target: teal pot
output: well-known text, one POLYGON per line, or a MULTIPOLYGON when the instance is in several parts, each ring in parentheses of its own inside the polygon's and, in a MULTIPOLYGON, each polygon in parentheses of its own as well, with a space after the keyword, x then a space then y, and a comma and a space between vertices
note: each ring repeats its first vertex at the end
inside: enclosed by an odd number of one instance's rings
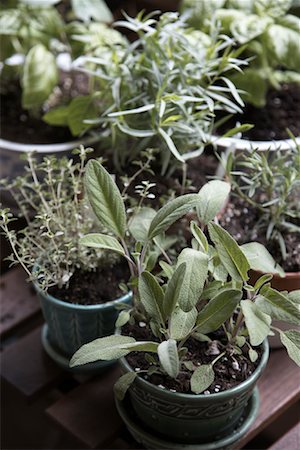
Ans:
MULTIPOLYGON (((237 386, 222 392, 208 395, 200 394, 200 395, 176 393, 163 389, 148 382, 140 377, 136 378, 129 390, 129 399, 135 414, 147 429, 155 435, 174 442, 186 444, 209 443, 219 440, 233 433, 236 428, 253 393, 258 379, 262 373, 267 363, 269 354, 268 340, 264 340, 261 360, 256 370, 248 379, 237 386)), ((123 372, 134 371, 123 357, 120 361, 123 372)), ((251 420, 247 418, 250 425, 254 420, 257 412, 257 408, 252 414, 251 420)))
POLYGON ((104 303, 93 305, 84 305, 68 303, 58 299, 50 295, 44 291, 35 283, 34 283, 41 305, 42 310, 47 326, 47 333, 43 340, 44 346, 47 352, 53 357, 53 354, 57 353, 57 363, 64 358, 67 362, 77 350, 83 345, 100 337, 113 334, 115 330, 115 324, 119 311, 116 307, 122 303, 130 304, 132 300, 132 294, 131 292, 115 300, 104 303), (52 352, 48 351, 50 347, 52 352), (44 343, 46 338, 47 344, 44 343))

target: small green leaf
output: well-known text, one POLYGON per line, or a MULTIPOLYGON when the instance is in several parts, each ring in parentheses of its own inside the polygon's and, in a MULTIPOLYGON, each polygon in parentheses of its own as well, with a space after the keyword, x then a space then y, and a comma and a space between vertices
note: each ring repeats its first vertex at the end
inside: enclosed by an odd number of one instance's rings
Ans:
POLYGON ((113 251, 125 256, 125 253, 123 248, 117 240, 116 238, 104 234, 98 233, 90 233, 81 238, 80 237, 79 243, 82 245, 89 247, 113 251))
POLYGON ((212 298, 203 309, 199 312, 197 320, 197 331, 198 331, 204 334, 207 334, 218 329, 232 314, 241 298, 242 294, 241 290, 231 289, 224 289, 212 298))
POLYGON ((170 322, 169 324, 170 336, 172 339, 179 340, 184 339, 190 333, 194 326, 197 318, 197 310, 195 307, 188 312, 184 312, 180 307, 176 307, 171 316, 170 322))
POLYGON ((290 330, 285 332, 281 331, 280 334, 280 338, 282 343, 286 348, 289 356, 300 368, 300 332, 296 330, 290 330))
POLYGON ((166 372, 171 378, 177 378, 179 371, 180 366, 178 354, 176 341, 174 339, 170 339, 161 343, 160 343, 157 350, 160 362, 163 368, 166 372))
POLYGON ((109 360, 118 359, 126 355, 131 351, 126 348, 122 346, 134 343, 136 342, 134 338, 126 336, 111 335, 107 337, 99 338, 89 343, 82 346, 73 356, 70 362, 70 367, 81 365, 100 360, 109 360))
POLYGON ((208 388, 210 387, 213 382, 215 377, 214 371, 212 365, 202 365, 195 370, 192 376, 190 381, 191 385, 191 389, 193 393, 199 394, 208 388))
POLYGON ((251 363, 252 361, 253 363, 257 361, 258 357, 258 354, 254 349, 250 348, 248 352, 251 363))
POLYGON ((176 198, 172 200, 165 205, 158 211, 156 215, 153 219, 150 226, 148 235, 149 239, 153 239, 156 236, 162 233, 168 229, 173 223, 195 207, 199 200, 199 194, 187 194, 176 198))
POLYGON ((241 245, 240 248, 244 254, 248 261, 251 269, 263 272, 264 273, 279 274, 280 276, 284 276, 284 270, 276 262, 272 256, 265 247, 261 244, 257 242, 252 242, 245 244, 241 245))
POLYGON ((174 310, 176 306, 179 301, 181 293, 181 288, 185 274, 186 270, 186 263, 183 263, 177 267, 171 278, 168 283, 165 294, 163 303, 164 315, 165 318, 169 318, 174 310))
POLYGON ((126 215, 124 203, 118 188, 110 175, 98 161, 94 160, 90 160, 86 165, 85 180, 85 186, 87 195, 92 208, 98 220, 106 226, 110 230, 115 233, 118 237, 123 238, 126 230, 126 215))
POLYGON ((43 120, 47 123, 54 126, 68 126, 68 106, 60 106, 52 109, 45 114, 43 116, 43 120))
POLYGON ((200 201, 197 205, 197 212, 200 222, 206 225, 211 221, 224 206, 230 192, 230 184, 226 182, 218 180, 212 180, 207 183, 203 186, 199 192, 200 201))
POLYGON ((168 278, 169 281, 172 277, 174 273, 174 267, 164 261, 159 261, 159 264, 163 272, 164 276, 168 278))
POLYGON ((260 345, 268 335, 270 331, 271 320, 270 316, 264 313, 258 308, 256 304, 249 300, 242 300, 241 305, 242 311, 244 316, 247 329, 249 333, 251 345, 256 346, 260 345))
POLYGON ((71 0, 72 4, 72 8, 76 17, 80 20, 87 22, 91 21, 91 19, 101 22, 105 22, 109 23, 113 22, 113 16, 110 10, 107 6, 104 0, 71 0))
POLYGON ((204 251, 206 254, 208 251, 208 242, 206 237, 202 230, 200 229, 194 221, 191 221, 190 228, 191 232, 196 240, 200 246, 202 251, 204 251))
POLYGON ((140 209, 140 210, 132 219, 129 224, 129 230, 132 235, 136 241, 143 242, 147 241, 149 228, 152 220, 156 214, 156 211, 151 208, 145 207, 140 209))
POLYGON ((236 281, 241 281, 239 280, 247 281, 249 277, 248 278, 248 273, 250 266, 247 259, 242 251, 234 239, 230 235, 228 232, 218 225, 214 223, 209 223, 208 226, 209 234, 211 238, 214 243, 219 256, 222 263, 232 278, 236 281))
POLYGON ((137 376, 137 373, 133 372, 128 372, 121 376, 115 384, 114 387, 114 392, 117 399, 121 401, 124 399, 127 391, 134 381, 137 376))
POLYGON ((262 286, 270 281, 272 281, 271 280, 273 276, 270 274, 264 274, 266 275, 262 275, 256 282, 254 286, 254 291, 259 291, 262 287, 262 286))
POLYGON ((87 131, 93 125, 83 122, 85 121, 95 119, 98 115, 96 107, 93 96, 88 95, 86 96, 78 96, 73 99, 68 106, 67 119, 68 125, 73 136, 78 136, 83 133, 87 131))
POLYGON ((181 287, 181 291, 179 299, 179 304, 182 310, 186 312, 192 309, 198 302, 207 278, 208 270, 208 257, 205 253, 189 248, 184 248, 180 254, 177 261, 178 266, 183 263, 186 263, 186 269, 183 281, 181 287))
POLYGON ((119 313, 119 315, 116 321, 115 326, 117 328, 124 326, 130 319, 130 315, 129 311, 123 310, 119 313))
POLYGON ((139 282, 138 286, 140 298, 142 303, 150 317, 158 321, 159 323, 164 324, 163 315, 163 309, 164 293, 161 287, 155 277, 150 273, 144 270, 139 278, 139 282))

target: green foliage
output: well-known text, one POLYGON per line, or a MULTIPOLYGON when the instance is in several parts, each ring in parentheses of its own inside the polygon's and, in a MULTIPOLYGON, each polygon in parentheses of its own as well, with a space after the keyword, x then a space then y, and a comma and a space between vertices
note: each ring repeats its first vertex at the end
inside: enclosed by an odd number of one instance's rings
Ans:
MULTIPOLYGON (((255 241, 259 235, 265 238, 270 246, 279 247, 281 254, 281 263, 285 261, 287 255, 286 251, 285 236, 292 233, 300 236, 300 211, 299 207, 300 189, 300 179, 299 175, 300 161, 300 145, 295 145, 295 147, 285 150, 279 148, 275 151, 260 152, 256 150, 237 154, 235 158, 230 154, 224 163, 226 174, 231 184, 233 193, 239 197, 253 209, 258 217, 257 224, 247 238, 255 241)), ((255 255, 256 250, 262 254, 257 244, 252 243, 242 248, 254 268, 261 270, 258 259, 255 255)), ((282 273, 280 266, 274 266, 271 258, 267 261, 265 255, 262 263, 267 266, 270 272, 282 273)))
POLYGON ((296 15, 288 14, 292 2, 288 0, 275 1, 271 0, 220 0, 212 2, 205 0, 182 0, 182 11, 189 11, 189 23, 195 28, 206 32, 210 27, 213 20, 220 21, 222 27, 227 36, 234 39, 239 47, 243 52, 244 57, 248 59, 249 67, 242 73, 236 73, 229 77, 236 87, 246 92, 242 96, 247 103, 251 103, 258 107, 265 106, 267 90, 271 87, 279 89, 281 83, 288 82, 290 77, 299 83, 300 57, 300 48, 299 44, 300 34, 300 20, 296 15))

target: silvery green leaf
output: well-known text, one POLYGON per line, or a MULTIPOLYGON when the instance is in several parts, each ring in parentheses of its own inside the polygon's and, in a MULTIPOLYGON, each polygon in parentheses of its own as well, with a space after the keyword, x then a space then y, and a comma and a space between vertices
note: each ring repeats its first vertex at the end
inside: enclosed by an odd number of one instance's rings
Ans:
POLYGON ((248 273, 250 266, 247 259, 242 251, 234 239, 230 235, 230 234, 217 224, 213 223, 209 223, 208 228, 211 239, 214 243, 219 256, 222 263, 230 275, 235 281, 248 280, 248 273))
POLYGON ((26 57, 23 69, 22 82, 22 106, 26 109, 36 109, 41 107, 43 103, 47 100, 49 96, 58 82, 58 71, 54 55, 42 44, 37 44, 30 49, 26 57))
POLYGON ((163 274, 168 278, 169 281, 171 279, 173 274, 175 270, 174 267, 164 261, 160 261, 159 264, 161 268, 163 270, 163 274))
POLYGON ((137 376, 137 373, 133 372, 128 372, 121 376, 117 381, 114 386, 114 392, 117 399, 121 401, 125 398, 126 393, 129 388, 134 381, 137 376))
POLYGON ((250 348, 248 352, 250 360, 250 361, 254 363, 258 358, 258 354, 254 349, 250 348))
POLYGON ((157 129, 164 140, 172 154, 174 155, 176 159, 182 163, 184 163, 185 162, 181 155, 177 149, 171 137, 161 128, 157 129))
POLYGON ((176 378, 179 372, 180 366, 177 347, 176 341, 174 339, 170 339, 161 343, 160 343, 157 350, 160 362, 163 368, 166 372, 171 378, 176 378))
POLYGON ((115 327, 118 328, 124 326, 130 319, 130 315, 129 311, 124 310, 120 312, 115 324, 115 327))
POLYGON ((117 240, 117 239, 111 236, 99 233, 90 233, 81 238, 80 238, 79 242, 80 244, 88 247, 109 250, 116 252, 124 256, 125 256, 125 253, 123 248, 117 240))
POLYGON ((103 224, 118 237, 123 238, 126 230, 126 215, 124 203, 118 188, 110 175, 98 161, 94 160, 89 160, 86 166, 85 177, 85 187, 88 199, 95 214, 99 221, 103 224))
POLYGON ((207 304, 199 313, 197 319, 197 331, 198 331, 204 334, 207 334, 218 329, 232 314, 241 298, 242 294, 241 290, 231 289, 224 289, 214 296, 207 304))
POLYGON ((155 277, 151 273, 144 271, 140 276, 138 286, 140 298, 142 303, 150 317, 162 324, 164 324, 163 316, 163 309, 164 293, 161 287, 155 277))
POLYGON ((257 242, 252 242, 245 244, 241 245, 240 248, 244 254, 248 261, 251 269, 263 272, 264 273, 279 274, 280 276, 284 276, 284 271, 279 264, 277 264, 273 257, 263 245, 257 242))
POLYGON ((251 345, 256 346, 260 345, 268 335, 270 331, 271 317, 260 310, 256 304, 249 300, 242 300, 241 305, 242 311, 244 316, 247 329, 249 333, 250 341, 251 345))
POLYGON ((155 216, 152 221, 149 229, 148 238, 151 239, 165 231, 177 220, 183 216, 188 212, 194 207, 195 207, 199 200, 199 194, 187 194, 176 198, 167 203, 159 210, 155 216))
POLYGON ((60 2, 62 0, 20 0, 22 4, 23 3, 31 6, 38 7, 46 7, 52 6, 60 2))
POLYGON ((171 316, 170 322, 169 324, 170 336, 172 339, 179 340, 183 339, 190 333, 194 326, 197 318, 197 310, 195 307, 187 312, 183 311, 180 307, 176 307, 171 316))
POLYGON ((70 362, 70 367, 82 365, 100 360, 109 360, 118 359, 126 355, 130 352, 127 348, 122 346, 129 344, 136 343, 135 339, 131 337, 125 336, 112 335, 107 337, 99 338, 89 343, 82 346, 73 356, 70 362))
POLYGON ((290 69, 298 71, 300 70, 300 56, 299 33, 299 29, 298 32, 288 27, 276 24, 269 26, 267 33, 267 38, 266 43, 276 62, 290 69))
POLYGON ((182 292, 181 288, 184 278, 186 270, 186 263, 182 263, 177 267, 169 281, 165 292, 163 304, 164 315, 165 319, 170 317, 180 299, 182 292))
POLYGON ((254 291, 259 291, 262 287, 262 286, 272 280, 272 275, 270 274, 264 274, 266 275, 262 275, 256 282, 254 286, 254 291))
POLYGON ((292 6, 293 2, 293 0, 256 0, 256 2, 254 3, 257 13, 264 14, 262 15, 267 15, 274 18, 278 18, 286 14, 292 6))
POLYGON ((181 292, 179 298, 179 304, 182 310, 187 311, 191 310, 199 301, 208 273, 208 257, 205 253, 189 248, 184 248, 178 257, 177 263, 178 267, 181 263, 186 263, 186 269, 181 288, 181 292))
POLYGON ((267 17, 260 17, 255 14, 244 15, 244 17, 242 20, 234 21, 231 25, 231 30, 233 37, 237 40, 239 44, 244 44, 250 41, 256 37, 262 34, 273 22, 271 18, 267 17))
POLYGON ((154 209, 147 207, 143 207, 132 219, 129 223, 129 230, 132 235, 136 241, 143 242, 147 241, 148 235, 148 231, 152 220, 156 214, 156 212, 154 209))
POLYGON ((300 289, 296 290, 295 290, 288 293, 287 295, 290 301, 294 302, 292 303, 300 304, 300 289))
POLYGON ((193 393, 199 394, 210 387, 213 382, 215 377, 214 371, 212 365, 208 364, 210 365, 203 365, 197 368, 194 372, 192 376, 190 381, 191 385, 191 389, 193 393))
POLYGON ((196 240, 200 246, 202 251, 207 252, 208 252, 208 244, 207 239, 204 233, 203 232, 194 221, 191 221, 190 228, 191 232, 196 240))
POLYGON ((110 10, 107 6, 104 0, 71 0, 72 4, 72 8, 76 17, 80 20, 88 22, 92 19, 96 21, 112 23, 114 19, 112 14, 110 10))
POLYGON ((121 111, 115 112, 108 114, 108 117, 116 117, 124 115, 137 114, 141 113, 146 112, 155 108, 155 104, 149 104, 140 107, 128 110, 121 111))
POLYGON ((280 338, 282 343, 286 348, 289 356, 299 367, 300 365, 300 332, 296 330, 290 330, 285 332, 281 331, 280 334, 280 338))
POLYGON ((261 289, 260 293, 255 302, 259 309, 273 318, 278 320, 282 320, 292 324, 299 325, 300 323, 300 304, 293 303, 288 297, 288 296, 271 288, 267 286, 265 286, 261 289))

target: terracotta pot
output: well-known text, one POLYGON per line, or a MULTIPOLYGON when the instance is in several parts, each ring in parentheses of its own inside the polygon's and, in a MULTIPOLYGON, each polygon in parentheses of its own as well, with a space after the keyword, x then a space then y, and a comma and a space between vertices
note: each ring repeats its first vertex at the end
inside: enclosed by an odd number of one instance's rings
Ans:
MULTIPOLYGON (((271 283, 271 287, 279 291, 286 291, 291 292, 291 291, 300 289, 300 272, 287 272, 283 278, 278 275, 274 273, 271 283)), ((258 278, 264 274, 263 272, 251 270, 249 282, 252 286, 256 282, 258 278)))

